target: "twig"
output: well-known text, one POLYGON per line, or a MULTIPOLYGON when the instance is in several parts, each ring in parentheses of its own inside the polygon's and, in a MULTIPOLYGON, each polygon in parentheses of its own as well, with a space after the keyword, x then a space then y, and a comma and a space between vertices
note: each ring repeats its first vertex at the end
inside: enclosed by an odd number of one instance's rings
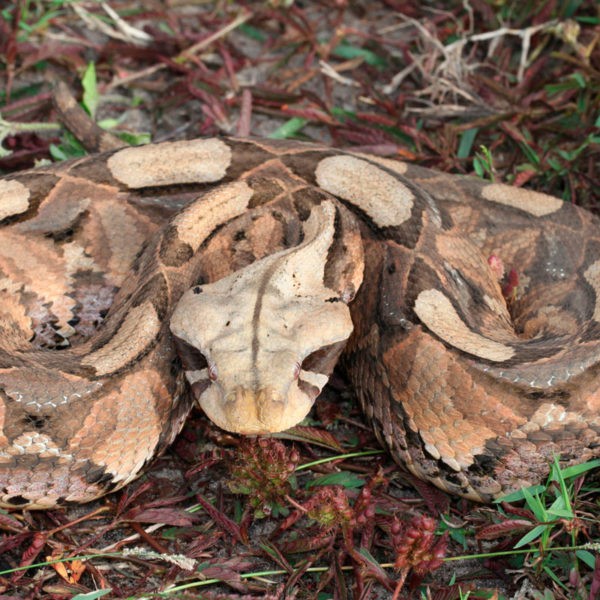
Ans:
POLYGON ((241 14, 230 23, 203 40, 202 40, 180 53, 175 60, 177 62, 182 62, 190 58, 194 55, 203 50, 219 39, 223 37, 250 19, 253 13, 251 12, 247 12, 242 14, 241 14))
MULTIPOLYGON (((190 59, 196 54, 207 47, 215 41, 226 35, 231 31, 251 18, 252 13, 244 13, 235 18, 233 21, 215 33, 185 50, 175 57, 174 61, 180 63, 190 59)), ((151 66, 123 78, 113 81, 106 87, 106 91, 128 84, 139 79, 144 78, 164 69, 168 67, 165 63, 159 63, 151 66)))
POLYGON ((59 131, 62 127, 57 123, 53 123, 31 122, 27 123, 6 121, 0 116, 0 158, 4 158, 11 155, 12 151, 8 150, 1 145, 6 137, 19 133, 45 131, 59 131))

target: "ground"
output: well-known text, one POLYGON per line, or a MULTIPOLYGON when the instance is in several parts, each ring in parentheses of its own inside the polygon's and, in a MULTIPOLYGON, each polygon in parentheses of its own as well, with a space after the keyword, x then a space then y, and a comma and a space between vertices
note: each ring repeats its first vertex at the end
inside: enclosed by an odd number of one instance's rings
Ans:
MULTIPOLYGON (((449 172, 475 174, 551 193, 597 211, 600 198, 600 14, 594 0, 415 2, 409 0, 220 2, 198 0, 79 2, 42 0, 0 3, 0 135, 5 151, 0 166, 4 173, 32 166, 36 160, 70 158, 82 150, 61 128, 51 102, 53 81, 63 79, 98 120, 133 143, 219 134, 251 135, 315 140, 414 161, 449 172)), ((498 598, 591 599, 600 597, 600 493, 593 478, 570 478, 562 491, 553 484, 541 499, 484 508, 449 496, 404 475, 381 449, 364 423, 345 381, 336 377, 308 421, 283 440, 248 441, 221 432, 196 412, 169 451, 153 463, 144 476, 123 490, 89 505, 47 512, 0 512, 0 598, 329 598, 498 598), (562 497, 564 512, 551 511, 562 497)))

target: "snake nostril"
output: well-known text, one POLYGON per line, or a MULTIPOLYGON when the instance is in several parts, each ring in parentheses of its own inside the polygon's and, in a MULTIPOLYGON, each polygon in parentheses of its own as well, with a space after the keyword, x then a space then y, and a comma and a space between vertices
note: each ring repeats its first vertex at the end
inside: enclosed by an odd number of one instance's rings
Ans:
POLYGON ((336 343, 321 347, 304 358, 301 365, 301 370, 320 373, 328 375, 330 374, 339 356, 345 345, 345 341, 336 343))
MULTIPOLYGON (((197 371, 209 368, 208 362, 205 356, 201 353, 199 349, 180 338, 175 337, 174 340, 177 351, 184 369, 188 371, 197 371)), ((210 368, 209 370, 209 378, 210 376, 210 368)))

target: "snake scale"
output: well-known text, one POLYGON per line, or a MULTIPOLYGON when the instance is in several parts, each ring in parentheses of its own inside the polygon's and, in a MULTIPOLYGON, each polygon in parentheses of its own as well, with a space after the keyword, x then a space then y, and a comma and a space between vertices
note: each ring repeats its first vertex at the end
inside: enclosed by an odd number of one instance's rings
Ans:
POLYGON ((483 501, 543 479, 555 454, 567 465, 600 456, 600 224, 594 215, 553 197, 497 183, 444 174, 410 164, 300 142, 209 138, 120 149, 0 178, 0 503, 7 508, 47 508, 88 501, 126 485, 175 438, 195 399, 218 427, 248 435, 286 430, 304 419, 338 361, 342 364, 378 437, 410 472, 452 493, 483 501), (507 293, 508 273, 519 282, 507 293))

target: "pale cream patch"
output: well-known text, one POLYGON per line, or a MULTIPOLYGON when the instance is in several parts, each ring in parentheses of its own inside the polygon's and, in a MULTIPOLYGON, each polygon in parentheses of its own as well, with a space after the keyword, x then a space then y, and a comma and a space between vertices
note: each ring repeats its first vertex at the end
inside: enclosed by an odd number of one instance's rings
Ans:
POLYGON ((29 203, 30 191, 26 186, 15 180, 10 181, 4 180, 0 180, 0 221, 11 216, 23 213, 29 208, 29 203))
POLYGON ((506 304, 502 302, 497 298, 489 296, 488 294, 484 294, 483 299, 485 303, 496 315, 505 316, 507 311, 506 304))
POLYGON ((86 270, 93 271, 96 266, 94 259, 86 253, 84 249, 76 242, 63 244, 62 248, 65 267, 65 271, 68 273, 73 273, 86 270))
POLYGON ((219 181, 223 178, 231 160, 231 150, 223 141, 214 138, 152 144, 120 150, 108 159, 107 165, 114 178, 133 189, 146 187, 190 183, 207 183, 219 181))
POLYGON ((538 217, 545 216, 555 212, 562 207, 563 201, 558 198, 546 194, 504 184, 489 184, 483 188, 481 194, 484 199, 522 210, 538 217))
POLYGON ((213 190, 197 201, 193 203, 174 218, 172 222, 177 228, 179 240, 190 245, 195 252, 216 226, 242 214, 247 209, 248 203, 254 192, 245 181, 236 181, 213 190))
POLYGON ((372 162, 375 162, 403 176, 407 171, 409 166, 407 163, 393 159, 362 153, 351 153, 355 156, 369 160, 372 162))
POLYGON ((437 290, 427 290, 420 293, 415 302, 415 313, 426 326, 444 341, 465 352, 492 361, 504 361, 513 357, 515 353, 514 349, 508 346, 487 338, 471 330, 462 320, 447 297, 441 292, 437 290))
POLYGON ((186 370, 185 373, 187 379, 190 385, 193 385, 194 383, 207 381, 209 380, 208 369, 203 369, 199 370, 186 370))
POLYGON ((326 191, 345 200, 352 202, 367 214, 380 227, 400 225, 410 217, 413 206, 414 196, 411 190, 393 176, 370 163, 352 156, 334 156, 323 159, 318 165, 316 171, 316 179, 319 186, 326 191))
POLYGON ((142 305, 132 308, 119 328, 107 344, 96 351, 89 354, 82 359, 82 364, 94 367, 97 375, 102 376, 115 372, 124 367, 129 362, 136 358, 145 348, 152 344, 160 330, 161 324, 157 314, 151 302, 146 300, 142 305))
POLYGON ((68 453, 63 453, 62 449, 48 436, 35 431, 26 431, 13 440, 12 445, 5 450, 6 454, 10 456, 27 455, 36 455, 41 458, 58 457, 71 459, 72 455, 68 453))
MULTIPOLYGON (((563 425, 574 420, 573 415, 567 412, 564 407, 550 402, 544 402, 539 407, 524 425, 519 428, 524 432, 534 432, 545 429, 557 424, 563 425)), ((582 419, 579 416, 578 420, 582 419)))
POLYGON ((304 381, 320 390, 324 387, 329 378, 321 373, 311 371, 307 371, 303 369, 300 372, 299 378, 304 381))
POLYGON ((584 275, 589 284, 593 287, 595 295, 595 305, 594 312, 592 317, 596 322, 600 322, 600 260, 597 260, 588 267, 584 273, 584 275))

